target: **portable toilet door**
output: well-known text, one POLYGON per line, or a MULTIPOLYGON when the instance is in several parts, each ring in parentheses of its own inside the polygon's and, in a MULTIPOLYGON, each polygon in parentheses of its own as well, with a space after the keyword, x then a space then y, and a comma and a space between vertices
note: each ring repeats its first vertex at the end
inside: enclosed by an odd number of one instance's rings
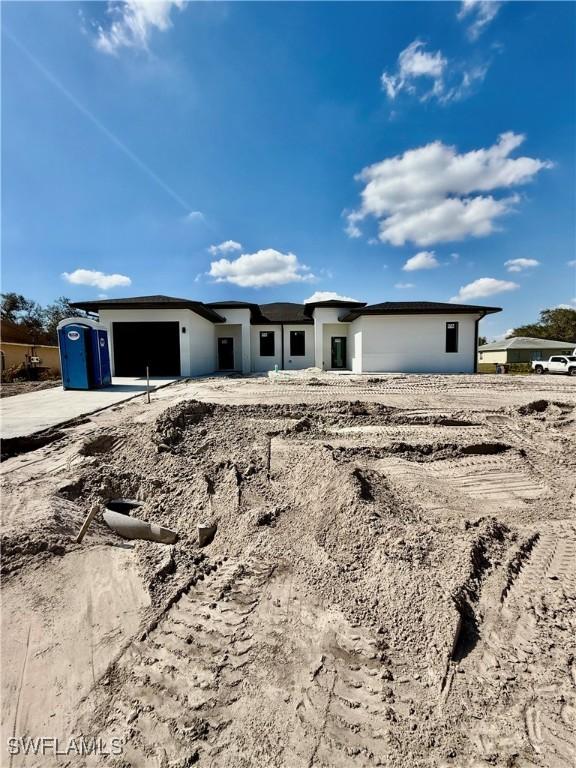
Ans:
POLYGON ((92 327, 90 330, 91 334, 92 362, 92 376, 93 386, 98 387, 103 387, 110 386, 112 382, 107 330, 92 327))
POLYGON ((63 388, 68 389, 86 390, 91 388, 91 381, 90 360, 91 356, 90 343, 90 328, 79 324, 68 324, 58 330, 63 388))

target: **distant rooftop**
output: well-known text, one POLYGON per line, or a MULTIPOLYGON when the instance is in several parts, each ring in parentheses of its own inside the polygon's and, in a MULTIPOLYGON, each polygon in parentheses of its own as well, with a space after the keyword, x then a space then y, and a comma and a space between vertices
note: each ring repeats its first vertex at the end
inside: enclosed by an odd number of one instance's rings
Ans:
POLYGON ((552 340, 530 337, 512 337, 499 341, 488 343, 478 347, 479 351, 497 351, 511 349, 525 349, 529 350, 536 349, 548 349, 552 350, 565 349, 573 349, 576 345, 576 341, 562 341, 552 340))

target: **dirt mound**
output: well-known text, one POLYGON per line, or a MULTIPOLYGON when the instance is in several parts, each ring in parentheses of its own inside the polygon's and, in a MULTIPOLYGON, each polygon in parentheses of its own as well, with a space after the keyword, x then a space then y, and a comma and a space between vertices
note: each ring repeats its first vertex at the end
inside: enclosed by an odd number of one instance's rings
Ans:
POLYGON ((112 450, 118 439, 117 435, 104 433, 88 439, 83 443, 79 450, 79 454, 83 456, 94 456, 107 453, 112 450))
POLYGON ((568 403, 556 401, 551 401, 544 399, 540 399, 531 402, 516 409, 518 414, 524 416, 538 414, 544 414, 552 416, 564 416, 574 411, 574 406, 568 403))
POLYGON ((213 409, 212 405, 192 400, 190 400, 169 408, 157 419, 156 424, 155 433, 152 438, 158 445, 173 446, 180 442, 182 439, 184 431, 187 427, 200 423, 205 415, 212 413, 213 409))
POLYGON ((549 407, 550 403, 544 399, 533 401, 525 405, 518 408, 517 411, 520 415, 530 415, 536 413, 542 413, 549 407))

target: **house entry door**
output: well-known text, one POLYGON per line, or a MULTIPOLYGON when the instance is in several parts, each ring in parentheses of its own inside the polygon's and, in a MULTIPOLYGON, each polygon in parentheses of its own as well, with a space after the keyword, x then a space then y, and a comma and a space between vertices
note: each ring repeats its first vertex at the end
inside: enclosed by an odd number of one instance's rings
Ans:
POLYGON ((342 369, 346 368, 346 347, 347 337, 331 337, 331 368, 336 369, 342 369))
POLYGON ((221 370, 230 370, 234 369, 234 341, 232 337, 218 337, 218 368, 221 370))

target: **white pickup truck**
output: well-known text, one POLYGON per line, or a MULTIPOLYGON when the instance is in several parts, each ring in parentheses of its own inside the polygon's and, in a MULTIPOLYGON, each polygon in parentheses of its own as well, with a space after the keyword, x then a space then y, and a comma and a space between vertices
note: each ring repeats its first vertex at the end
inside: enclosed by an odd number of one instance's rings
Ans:
POLYGON ((532 361, 532 369, 536 374, 553 373, 558 373, 572 375, 576 375, 576 355, 559 355, 555 356, 551 356, 547 361, 532 361))

